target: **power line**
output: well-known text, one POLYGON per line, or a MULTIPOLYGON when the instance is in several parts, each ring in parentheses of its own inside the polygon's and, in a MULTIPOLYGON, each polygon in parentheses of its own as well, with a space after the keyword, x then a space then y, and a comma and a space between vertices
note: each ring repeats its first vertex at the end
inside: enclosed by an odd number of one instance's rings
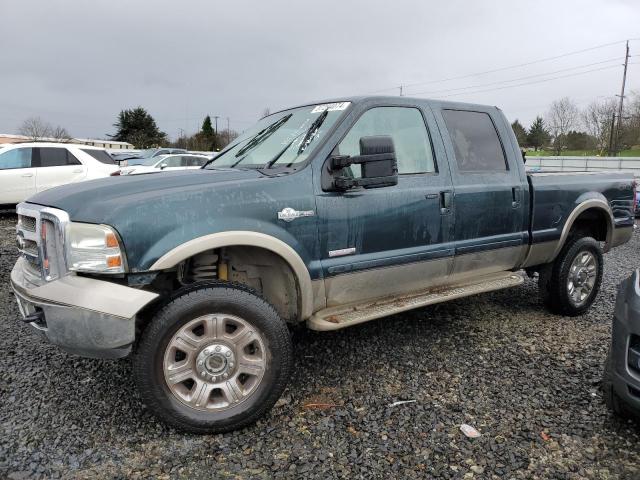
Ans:
MULTIPOLYGON (((479 72, 452 77, 437 80, 422 82, 411 84, 402 84, 403 88, 411 87, 457 80, 499 72, 511 69, 518 68, 535 64, 554 60, 598 49, 620 44, 625 42, 628 40, 622 40, 573 51, 558 55, 522 63, 479 72)), ((396 85, 396 86, 378 90, 371 92, 372 93, 394 90, 400 87, 396 85)), ((640 40, 640 38, 632 38, 627 41, 635 41, 640 40)))
POLYGON ((434 91, 412 92, 411 95, 433 94, 450 92, 475 88, 479 88, 494 85, 513 82, 533 78, 542 77, 555 74, 578 69, 607 63, 620 60, 617 58, 581 65, 544 73, 531 75, 505 80, 470 86, 454 88, 452 89, 446 89, 434 91))
POLYGON ((533 84, 543 83, 559 79, 572 77, 598 71, 601 71, 613 68, 618 68, 620 65, 611 65, 613 66, 600 67, 602 68, 588 70, 583 72, 578 72, 571 74, 564 75, 536 81, 519 83, 521 84, 510 85, 488 89, 469 92, 462 92, 445 95, 436 98, 446 98, 459 95, 468 94, 484 93, 485 92, 495 91, 533 84))

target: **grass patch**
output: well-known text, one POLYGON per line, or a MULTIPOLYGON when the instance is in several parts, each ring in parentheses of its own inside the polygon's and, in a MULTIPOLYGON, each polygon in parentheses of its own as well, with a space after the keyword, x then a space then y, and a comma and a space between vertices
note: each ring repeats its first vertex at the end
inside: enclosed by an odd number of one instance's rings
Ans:
MULTIPOLYGON (((594 150, 566 150, 561 153, 561 156, 598 156, 599 152, 594 150)), ((546 151, 540 150, 536 152, 534 151, 527 151, 527 157, 546 156, 555 156, 555 153, 552 151, 546 151)), ((619 156, 624 157, 640 157, 640 149, 632 149, 628 150, 620 151, 619 156)), ((602 156, 607 156, 606 154, 602 156)))

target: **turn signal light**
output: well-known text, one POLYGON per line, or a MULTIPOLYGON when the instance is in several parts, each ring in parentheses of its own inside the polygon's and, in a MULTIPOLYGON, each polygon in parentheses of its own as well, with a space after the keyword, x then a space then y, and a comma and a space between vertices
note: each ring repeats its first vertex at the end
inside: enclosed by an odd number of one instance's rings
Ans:
POLYGON ((107 266, 108 268, 112 268, 121 267, 122 265, 122 259, 120 255, 115 255, 117 256, 111 256, 107 257, 107 266))
POLYGON ((119 247, 118 241, 116 235, 112 232, 107 232, 105 238, 106 247, 109 248, 114 248, 119 247))

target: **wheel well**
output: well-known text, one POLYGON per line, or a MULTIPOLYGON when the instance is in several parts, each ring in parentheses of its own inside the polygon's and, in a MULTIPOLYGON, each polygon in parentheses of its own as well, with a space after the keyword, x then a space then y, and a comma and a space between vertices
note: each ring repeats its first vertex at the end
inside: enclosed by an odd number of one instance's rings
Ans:
POLYGON ((229 246, 198 253, 182 261, 175 267, 162 273, 154 283, 156 288, 165 292, 164 298, 170 298, 177 290, 216 280, 234 282, 246 285, 256 291, 271 304, 286 322, 295 323, 301 320, 301 299, 299 283, 291 267, 281 256, 267 249, 251 246, 229 246))
POLYGON ((298 322, 301 309, 298 283, 295 275, 288 263, 280 256, 268 250, 262 248, 249 246, 235 246, 222 249, 223 257, 228 263, 228 280, 244 284, 258 291, 278 312, 282 318, 289 322, 298 322))
POLYGON ((599 241, 607 241, 608 225, 607 214, 602 209, 596 208, 590 208, 579 214, 572 224, 569 235, 577 235, 575 234, 590 236, 599 241))

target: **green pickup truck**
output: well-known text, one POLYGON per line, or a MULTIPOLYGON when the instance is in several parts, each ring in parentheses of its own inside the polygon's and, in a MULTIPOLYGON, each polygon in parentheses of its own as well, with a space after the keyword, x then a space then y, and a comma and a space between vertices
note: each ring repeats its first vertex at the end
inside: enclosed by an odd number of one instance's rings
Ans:
POLYGON ((305 105, 271 114, 240 136, 203 169, 116 177, 61 187, 38 194, 18 206, 17 240, 21 255, 12 272, 11 281, 24 321, 60 348, 83 356, 117 358, 132 354, 135 378, 144 401, 153 412, 175 427, 201 433, 226 431, 249 424, 269 410, 284 390, 294 365, 289 325, 302 322, 315 331, 335 330, 426 305, 522 284, 524 272, 539 275, 540 288, 547 305, 561 315, 579 315, 588 309, 598 293, 603 271, 603 252, 627 241, 633 233, 634 179, 626 173, 527 173, 517 141, 503 113, 496 107, 396 97, 357 97, 305 105))

